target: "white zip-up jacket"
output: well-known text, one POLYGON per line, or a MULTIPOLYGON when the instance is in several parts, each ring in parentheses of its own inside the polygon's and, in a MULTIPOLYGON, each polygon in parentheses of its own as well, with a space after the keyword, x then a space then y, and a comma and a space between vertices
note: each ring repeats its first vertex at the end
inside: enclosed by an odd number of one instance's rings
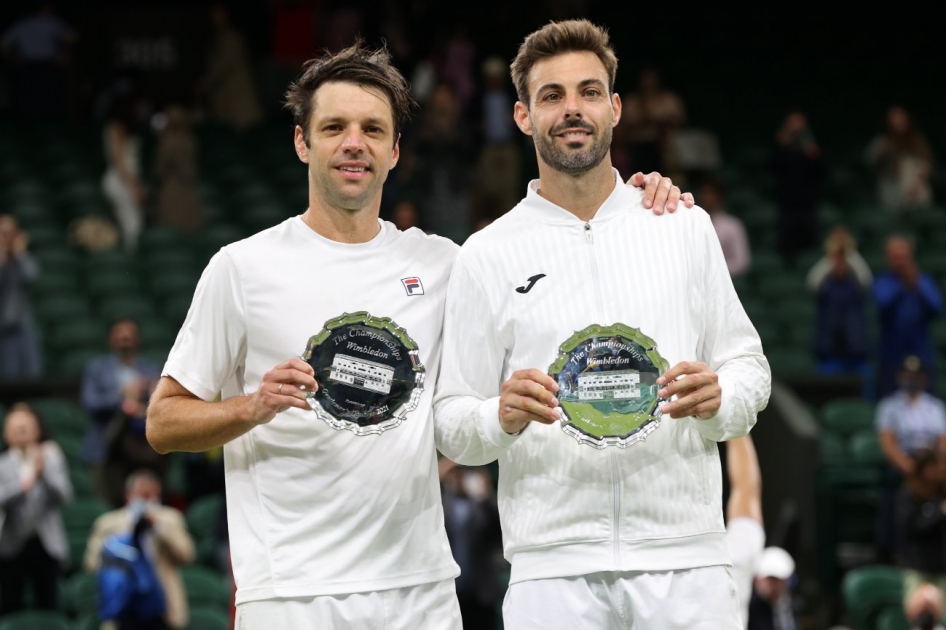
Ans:
POLYGON ((615 170, 616 188, 588 223, 539 196, 537 179, 530 184, 526 198, 508 213, 466 241, 455 263, 449 286, 445 318, 443 363, 435 397, 436 436, 442 453, 461 464, 476 465, 499 459, 499 504, 506 557, 512 564, 511 582, 613 571, 660 571, 729 564, 721 504, 722 480, 716 442, 747 434, 770 394, 770 372, 757 334, 734 291, 721 248, 708 215, 697 207, 658 217, 642 206, 642 191, 624 186, 615 170), (564 340, 590 325, 617 323, 636 328, 656 342, 657 350, 671 367, 681 361, 703 361, 718 374, 723 399, 718 415, 707 420, 662 418, 659 427, 642 442, 599 450, 577 442, 557 426, 532 422, 520 435, 506 435, 498 420, 500 385, 519 369, 548 370, 564 340))

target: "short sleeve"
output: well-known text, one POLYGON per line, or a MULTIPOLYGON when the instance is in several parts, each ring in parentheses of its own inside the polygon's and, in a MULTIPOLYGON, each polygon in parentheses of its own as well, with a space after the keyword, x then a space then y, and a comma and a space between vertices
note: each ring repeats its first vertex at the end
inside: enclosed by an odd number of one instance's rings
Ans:
POLYGON ((212 401, 225 385, 242 368, 246 353, 246 335, 245 308, 241 281, 236 264, 227 249, 223 249, 211 259, 198 282, 190 308, 161 374, 173 378, 194 395, 206 401, 212 401))
POLYGON ((894 431, 896 427, 895 407, 890 399, 885 399, 880 402, 877 409, 875 422, 877 431, 894 431))

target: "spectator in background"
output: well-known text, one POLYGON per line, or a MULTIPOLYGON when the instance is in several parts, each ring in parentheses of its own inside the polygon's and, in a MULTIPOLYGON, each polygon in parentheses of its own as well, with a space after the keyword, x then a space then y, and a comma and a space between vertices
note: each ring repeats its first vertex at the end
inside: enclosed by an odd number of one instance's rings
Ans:
POLYGON ((129 416, 138 417, 132 424, 143 429, 143 394, 150 391, 149 383, 153 383, 160 375, 160 367, 138 356, 140 341, 138 324, 132 319, 120 319, 112 324, 109 334, 109 345, 111 352, 107 355, 93 359, 86 367, 81 384, 81 402, 90 419, 85 438, 82 457, 93 469, 96 492, 101 499, 112 504, 120 504, 122 494, 121 483, 129 471, 109 480, 106 465, 110 463, 109 451, 129 423, 129 416))
MULTIPOLYGON (((476 55, 476 45, 470 38, 466 27, 462 22, 458 22, 453 28, 453 32, 445 46, 443 62, 440 79, 451 87, 459 108, 461 112, 466 112, 472 98, 476 91, 474 64, 476 55)), ((506 113, 512 112, 511 107, 506 113)))
POLYGON ((143 534, 143 550, 153 566, 156 576, 162 587, 167 604, 165 619, 168 628, 179 629, 186 628, 188 621, 188 601, 179 567, 193 562, 195 555, 194 543, 186 527, 184 516, 179 510, 161 504, 162 485, 159 479, 150 471, 140 470, 131 474, 125 482, 125 506, 100 516, 94 522, 86 548, 83 565, 86 572, 95 573, 101 566, 103 545, 112 536, 130 533, 136 529, 143 534))
POLYGON ((930 392, 935 381, 935 351, 930 332, 930 322, 941 313, 943 306, 942 297, 936 283, 930 275, 920 272, 916 263, 912 245, 904 237, 894 236, 887 240, 885 248, 888 271, 881 274, 874 281, 872 294, 878 310, 881 338, 877 396, 882 397, 896 390, 896 374, 908 355, 917 355, 922 362, 929 378, 928 387, 930 392))
POLYGON ((749 271, 751 263, 751 257, 749 244, 745 228, 741 220, 727 213, 725 209, 725 193, 721 183, 712 179, 707 179, 701 184, 698 191, 701 207, 709 214, 721 245, 730 275, 734 278, 744 275, 749 271))
POLYGON ((891 211, 928 206, 932 200, 931 176, 932 172, 932 157, 928 141, 922 132, 915 127, 909 114, 903 107, 895 106, 888 109, 886 131, 874 138, 867 148, 866 157, 868 163, 878 174, 877 191, 879 203, 891 211))
POLYGON ((28 584, 32 587, 34 607, 46 610, 57 610, 61 566, 68 558, 68 546, 64 527, 59 511, 61 506, 71 501, 73 493, 65 457, 58 445, 50 439, 36 413, 26 403, 17 403, 9 410, 4 423, 3 438, 6 448, 0 455, 0 525, 0 616, 24 608, 24 590, 28 584))
POLYGON ((884 472, 880 508, 878 512, 876 543, 878 554, 883 561, 889 559, 896 546, 897 536, 896 499, 904 477, 914 473, 916 466, 914 459, 916 453, 922 449, 932 449, 946 454, 946 408, 942 401, 925 392, 928 376, 919 357, 910 355, 904 361, 898 375, 899 391, 883 398, 878 405, 876 415, 876 425, 882 450, 887 463, 884 472))
POLYGON ((517 98, 512 91, 508 65, 501 57, 490 57, 483 63, 482 70, 485 87, 475 103, 478 107, 473 116, 478 122, 477 126, 480 136, 480 144, 476 183, 474 190, 474 215, 476 221, 482 218, 497 218, 518 204, 521 196, 520 168, 521 156, 518 130, 511 115, 517 98))
POLYGON ((68 52, 75 39, 75 34, 66 23, 56 15, 51 2, 36 2, 37 10, 17 21, 4 32, 0 41, 3 53, 11 60, 13 67, 13 103, 17 116, 23 121, 58 121, 66 116, 66 68, 69 60, 68 52))
POLYGON ((793 262, 796 254, 815 246, 818 232, 817 210, 821 196, 821 185, 827 173, 827 167, 804 113, 793 110, 785 119, 776 136, 776 145, 770 162, 775 180, 778 209, 777 228, 779 253, 786 261, 793 262))
POLYGON ((899 542, 900 559, 904 570, 904 605, 908 606, 917 589, 924 583, 934 583, 941 589, 946 588, 946 486, 946 469, 943 458, 945 454, 932 449, 922 448, 913 453, 913 468, 906 476, 906 481, 897 498, 897 528, 900 533, 899 542))
POLYGON ((127 251, 134 251, 144 223, 144 203, 147 197, 147 191, 141 179, 141 141, 137 133, 140 102, 134 90, 120 93, 111 104, 104 129, 106 168, 102 181, 102 189, 111 206, 122 234, 123 243, 127 251))
POLYGON ((943 591, 932 584, 923 584, 914 591, 913 595, 905 607, 905 614, 912 630, 943 630, 942 620, 944 613, 943 591))
POLYGON ((173 105, 167 108, 165 123, 159 134, 154 167, 155 207, 155 219, 157 223, 192 235, 203 223, 203 213, 198 185, 197 141, 190 127, 188 112, 181 106, 173 105))
POLYGON ((856 241, 843 226, 836 226, 825 241, 825 254, 810 270, 807 277, 808 288, 816 295, 817 311, 814 345, 814 351, 818 361, 819 373, 825 375, 861 375, 867 388, 870 375, 870 366, 868 362, 869 342, 866 315, 868 292, 873 281, 871 272, 867 264, 857 251, 856 241))
POLYGON ((497 608, 503 597, 504 589, 500 581, 500 566, 509 567, 502 557, 502 538, 496 497, 492 488, 493 482, 486 468, 459 466, 444 457, 439 462, 445 526, 453 555, 461 570, 460 576, 456 580, 456 590, 464 627, 479 630, 495 630, 498 626, 497 608))
POLYGON ((42 375, 42 356, 38 334, 27 286, 40 276, 40 267, 28 251, 29 236, 19 228, 16 220, 12 215, 0 215, 0 380, 23 378, 36 378, 42 375))
POLYGON ((415 227, 420 228, 420 215, 416 205, 412 201, 406 200, 402 200, 397 203, 392 210, 391 221, 399 230, 403 231, 415 227))
POLYGON ((447 84, 440 84, 433 91, 425 109, 412 150, 411 171, 407 184, 414 190, 414 197, 422 200, 421 211, 421 220, 426 229, 443 236, 467 235, 471 228, 471 186, 470 167, 475 161, 473 142, 452 89, 447 84))
POLYGON ((260 121, 263 115, 254 83, 252 71, 243 37, 231 23, 228 10, 225 4, 218 2, 211 9, 211 17, 215 35, 208 59, 206 71, 198 86, 199 93, 207 99, 212 118, 241 132, 260 121))
POLYGON ((631 172, 646 172, 655 171, 666 172, 673 167, 672 160, 668 160, 668 150, 672 143, 672 135, 686 123, 685 105, 676 94, 663 88, 659 73, 651 68, 641 72, 638 92, 627 95, 624 99, 620 124, 626 127, 631 172))
POLYGON ((795 571, 795 564, 792 558, 785 550, 778 547, 769 547, 764 550, 754 579, 753 590, 749 609, 748 630, 797 630, 797 625, 792 598, 790 581, 795 571))

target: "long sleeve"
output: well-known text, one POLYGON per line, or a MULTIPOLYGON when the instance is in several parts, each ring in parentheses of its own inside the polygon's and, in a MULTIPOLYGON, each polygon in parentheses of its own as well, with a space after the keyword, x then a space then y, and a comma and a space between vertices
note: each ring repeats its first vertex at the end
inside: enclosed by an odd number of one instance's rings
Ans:
POLYGON ((93 573, 101 566, 101 551, 106 537, 109 533, 108 523, 115 518, 113 513, 109 513, 99 517, 93 524, 92 530, 87 542, 83 559, 83 567, 86 572, 93 573))
POLYGON ((193 540, 187 530, 183 516, 178 511, 170 509, 162 509, 158 515, 156 526, 156 539, 162 549, 169 557, 174 565, 188 564, 193 561, 195 553, 193 540))
POLYGON ((114 413, 121 403, 120 393, 117 387, 117 382, 111 385, 108 381, 108 359, 95 359, 87 366, 83 376, 80 393, 82 406, 93 416, 98 416, 114 413))
POLYGON ((462 250, 454 266, 448 289, 445 313, 442 366, 435 393, 434 405, 435 437, 438 449, 451 460, 464 465, 481 465, 494 461, 519 438, 504 432, 499 423, 499 397, 506 352, 485 292, 463 258, 462 250))
POLYGON ((722 441, 746 435, 755 423, 757 415, 767 404, 771 388, 771 375, 768 362, 763 353, 760 339, 739 300, 728 273, 724 256, 708 218, 704 228, 704 255, 700 261, 703 271, 702 302, 704 306, 703 326, 698 347, 698 357, 717 373, 722 393, 722 404, 717 414, 708 420, 692 419, 703 438, 722 441))
POLYGON ((0 509, 4 508, 11 502, 24 496, 17 465, 10 455, 10 450, 5 453, 0 455, 0 509))
POLYGON ((897 304, 897 299, 902 292, 902 284, 896 277, 889 274, 885 274, 875 279, 873 286, 873 296, 878 308, 882 314, 897 304))
POLYGON ((53 442, 43 443, 44 459, 42 474, 39 480, 45 488, 52 505, 59 506, 71 502, 73 497, 73 491, 65 456, 59 446, 53 442))
POLYGON ((832 266, 831 260, 826 256, 818 260, 808 273, 806 280, 806 284, 810 291, 818 292, 822 285, 829 276, 831 272, 832 266))
POLYGON ((870 287, 873 280, 873 276, 868 264, 860 254, 854 250, 846 252, 846 259, 847 263, 856 277, 860 285, 864 288, 870 287))

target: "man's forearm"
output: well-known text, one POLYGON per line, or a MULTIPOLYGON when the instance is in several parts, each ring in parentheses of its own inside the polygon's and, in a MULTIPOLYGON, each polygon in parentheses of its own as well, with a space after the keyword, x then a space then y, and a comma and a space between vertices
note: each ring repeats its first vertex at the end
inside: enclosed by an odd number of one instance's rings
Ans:
POLYGON ((157 452, 163 454, 173 451, 202 452, 218 447, 244 434, 257 425, 248 418, 247 409, 248 396, 231 398, 224 401, 208 402, 188 396, 177 395, 152 398, 148 409, 146 431, 148 441, 157 452))

